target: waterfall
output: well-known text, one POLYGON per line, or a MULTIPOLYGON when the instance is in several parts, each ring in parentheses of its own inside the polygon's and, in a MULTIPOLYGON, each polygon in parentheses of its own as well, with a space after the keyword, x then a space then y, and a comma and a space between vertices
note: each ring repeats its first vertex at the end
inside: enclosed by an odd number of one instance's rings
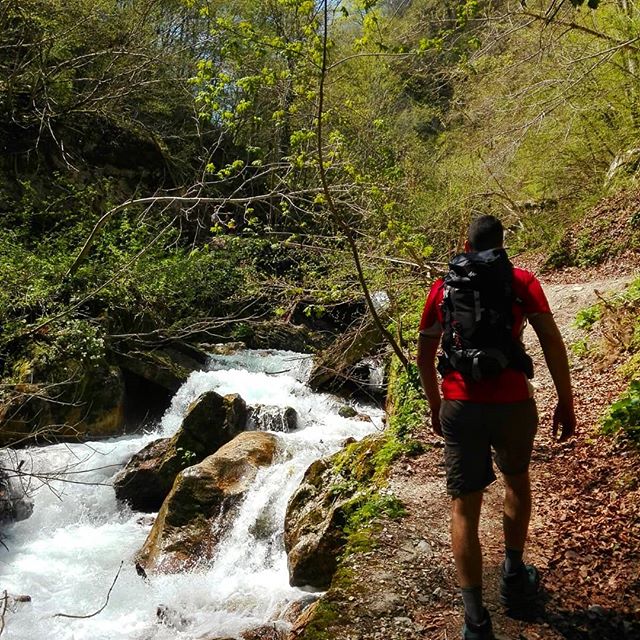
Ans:
POLYGON ((10 550, 0 549, 1 571, 0 588, 12 595, 29 594, 32 602, 10 603, 5 616, 5 637, 9 640, 194 640, 202 638, 238 637, 241 632, 277 618, 289 603, 305 596, 305 591, 290 587, 282 538, 286 503, 312 461, 336 451, 347 437, 360 438, 382 426, 382 411, 368 405, 355 408, 372 418, 368 421, 339 417, 340 400, 328 394, 313 394, 305 384, 311 365, 310 357, 285 351, 248 351, 230 356, 213 356, 206 370, 194 372, 174 396, 171 406, 153 432, 83 444, 62 444, 16 451, 24 470, 34 474, 29 487, 36 506, 30 519, 8 526, 4 542, 10 550), (132 559, 145 540, 153 520, 116 501, 110 479, 132 455, 153 439, 172 435, 180 425, 188 405, 208 389, 222 394, 238 393, 249 403, 294 408, 298 416, 298 430, 277 434, 282 443, 282 453, 272 466, 260 470, 234 521, 229 525, 212 561, 195 572, 174 575, 153 575, 148 585, 136 574, 132 559), (125 561, 106 608, 96 616, 82 619, 56 617, 57 613, 87 616, 102 607, 121 562, 125 561), (160 604, 170 609, 173 625, 159 624, 156 612, 160 604))

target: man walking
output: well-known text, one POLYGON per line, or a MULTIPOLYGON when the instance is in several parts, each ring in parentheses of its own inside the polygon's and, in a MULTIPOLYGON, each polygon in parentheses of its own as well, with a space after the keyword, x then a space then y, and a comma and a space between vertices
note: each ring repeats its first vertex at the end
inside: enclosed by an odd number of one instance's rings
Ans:
POLYGON ((500 588, 500 600, 513 615, 524 613, 538 598, 539 576, 535 567, 523 563, 523 554, 531 512, 529 466, 538 417, 529 378, 533 377, 532 364, 522 345, 521 334, 526 320, 531 324, 539 340, 558 395, 552 429, 553 437, 565 441, 575 433, 576 422, 566 349, 539 281, 529 272, 512 266, 503 247, 504 232, 501 222, 493 216, 480 216, 470 224, 464 253, 452 260, 448 276, 435 282, 426 301, 421 320, 417 360, 423 386, 431 409, 433 431, 445 439, 445 456, 448 492, 452 498, 451 525, 452 548, 465 609, 464 640, 490 640, 494 638, 491 621, 482 599, 482 555, 478 532, 483 490, 496 479, 491 458, 492 449, 497 467, 503 475, 505 487, 503 522, 505 549, 500 588), (442 400, 436 374, 436 355, 441 342, 443 347, 438 369, 442 376, 442 400))

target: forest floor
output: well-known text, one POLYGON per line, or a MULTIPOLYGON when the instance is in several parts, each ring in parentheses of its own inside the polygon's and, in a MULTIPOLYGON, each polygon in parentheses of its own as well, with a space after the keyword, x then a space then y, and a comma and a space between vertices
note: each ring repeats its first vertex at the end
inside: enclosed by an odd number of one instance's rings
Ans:
MULTIPOLYGON (((545 609, 533 622, 517 621, 505 616, 498 600, 497 588, 503 553, 502 530, 502 486, 500 480, 486 490, 481 523, 481 536, 484 554, 485 602, 491 614, 497 637, 512 640, 640 640, 640 456, 625 445, 597 432, 601 415, 625 386, 617 372, 616 362, 586 363, 570 353, 579 427, 576 439, 559 445, 551 439, 551 420, 556 398, 535 334, 527 327, 524 337, 536 365, 535 383, 540 422, 531 468, 534 504, 526 561, 536 564, 542 575, 545 609)), ((459 638, 463 616, 450 549, 449 532, 450 501, 445 492, 442 443, 426 428, 423 437, 429 446, 424 454, 397 462, 390 479, 390 487, 407 509, 406 517, 386 522, 377 533, 372 551, 351 554, 344 562, 348 579, 325 594, 338 620, 325 631, 332 640, 447 640, 459 638)), ((597 295, 623 289, 637 267, 612 276, 610 270, 567 271, 542 280, 556 319, 568 345, 579 337, 573 323, 577 312, 597 301, 597 295)))

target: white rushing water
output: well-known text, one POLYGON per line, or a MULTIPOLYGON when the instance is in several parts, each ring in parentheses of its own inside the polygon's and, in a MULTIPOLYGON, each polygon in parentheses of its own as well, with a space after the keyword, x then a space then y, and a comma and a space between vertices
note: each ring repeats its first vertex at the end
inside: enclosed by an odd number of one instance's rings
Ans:
POLYGON ((234 356, 215 356, 208 370, 193 373, 174 398, 171 406, 154 433, 83 444, 57 445, 18 452, 25 470, 47 475, 67 471, 65 483, 54 479, 45 485, 34 479, 31 488, 36 505, 30 519, 9 526, 4 540, 9 550, 0 549, 0 589, 12 595, 31 595, 31 603, 10 603, 5 615, 4 637, 10 640, 191 640, 220 637, 238 637, 241 632, 278 617, 287 604, 306 595, 289 584, 282 534, 286 504, 313 460, 336 451, 346 437, 360 438, 382 425, 382 411, 369 407, 355 407, 373 418, 370 422, 339 417, 340 402, 329 394, 313 394, 304 383, 310 367, 310 358, 289 352, 248 351, 234 356), (110 480, 132 455, 153 439, 175 433, 189 404, 202 393, 213 388, 221 394, 238 393, 250 404, 291 406, 298 412, 298 430, 280 435, 285 453, 270 467, 261 469, 237 516, 219 546, 218 554, 204 570, 178 575, 153 575, 149 585, 137 575, 131 559, 144 543, 152 520, 117 503, 110 480), (102 606, 122 561, 122 568, 104 611, 90 618, 76 619, 56 616, 59 612, 78 616, 92 614, 102 606), (170 607, 174 620, 171 626, 158 623, 156 612, 158 605, 170 607))

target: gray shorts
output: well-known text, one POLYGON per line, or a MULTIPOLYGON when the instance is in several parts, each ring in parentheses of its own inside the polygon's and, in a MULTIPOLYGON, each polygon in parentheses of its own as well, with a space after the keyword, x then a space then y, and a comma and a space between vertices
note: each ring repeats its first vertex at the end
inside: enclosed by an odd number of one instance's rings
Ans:
POLYGON ((520 402, 496 404, 461 401, 443 401, 440 412, 440 420, 445 441, 445 460, 447 476, 447 491, 453 498, 487 488, 496 478, 492 462, 491 450, 493 449, 496 464, 504 475, 515 475, 528 471, 538 420, 537 409, 533 399, 520 402))

